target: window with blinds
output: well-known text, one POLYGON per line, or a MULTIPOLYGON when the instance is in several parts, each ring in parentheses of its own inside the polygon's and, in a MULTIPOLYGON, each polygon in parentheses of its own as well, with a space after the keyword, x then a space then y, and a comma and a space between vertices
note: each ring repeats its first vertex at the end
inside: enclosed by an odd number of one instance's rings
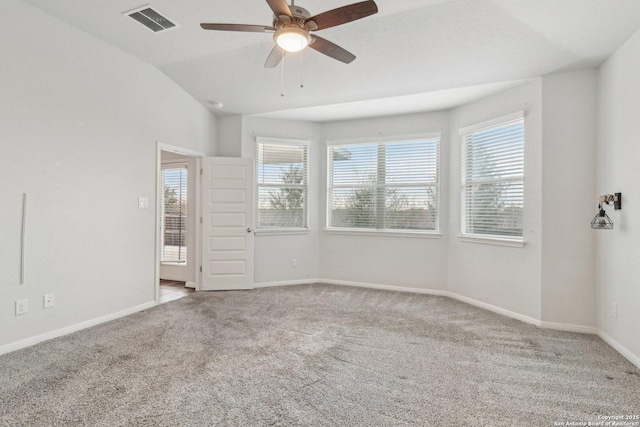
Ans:
POLYGON ((523 188, 524 166, 524 121, 522 112, 508 118, 498 119, 496 124, 474 126, 461 131, 462 139, 462 234, 521 241, 523 234, 523 213, 524 197, 523 188))
POLYGON ((171 164, 162 166, 162 177, 163 197, 162 204, 163 208, 162 217, 162 241, 161 261, 168 263, 187 263, 187 176, 188 172, 186 164, 171 164))
POLYGON ((439 228, 439 137, 377 143, 364 143, 328 146, 328 187, 327 200, 328 204, 327 221, 328 229, 430 232, 437 232, 439 228))
POLYGON ((258 137, 256 158, 257 203, 257 229, 308 229, 307 205, 308 181, 308 141, 275 140, 258 137))

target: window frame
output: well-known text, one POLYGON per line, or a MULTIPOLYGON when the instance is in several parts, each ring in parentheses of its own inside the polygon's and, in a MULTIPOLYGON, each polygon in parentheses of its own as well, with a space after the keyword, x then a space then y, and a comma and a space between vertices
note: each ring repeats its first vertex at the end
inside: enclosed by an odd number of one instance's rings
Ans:
POLYGON ((177 266, 184 267, 189 265, 189 258, 190 258, 188 249, 189 243, 189 214, 188 203, 189 181, 189 166, 187 161, 181 160, 170 160, 172 161, 162 162, 160 166, 161 172, 161 182, 163 186, 161 195, 162 199, 162 206, 160 219, 161 221, 161 228, 160 232, 161 238, 160 263, 163 265, 177 266), (163 260, 164 255, 165 241, 165 235, 166 217, 164 191, 164 184, 165 180, 164 175, 165 170, 177 170, 183 168, 186 172, 186 192, 185 196, 187 203, 185 207, 186 211, 186 217, 185 222, 186 226, 185 239, 185 246, 186 255, 184 261, 163 260))
POLYGON ((310 220, 309 207, 310 171, 311 145, 310 140, 300 139, 292 139, 269 137, 256 137, 255 150, 255 176, 254 180, 255 202, 254 214, 256 220, 255 235, 285 235, 306 234, 311 231, 309 220, 310 220), (278 227, 260 228, 259 214, 260 208, 259 204, 260 200, 260 190, 259 177, 257 172, 260 166, 259 151, 260 144, 304 146, 306 150, 305 188, 305 197, 304 216, 305 226, 301 227, 278 227))
POLYGON ((327 140, 326 145, 326 183, 325 224, 324 233, 329 234, 341 234, 398 237, 438 238, 442 236, 440 227, 441 219, 441 150, 442 136, 441 132, 427 133, 395 136, 339 140, 327 140), (337 146, 360 145, 370 145, 378 147, 382 144, 389 144, 426 141, 424 140, 435 140, 437 149, 437 166, 436 180, 433 186, 436 191, 437 208, 436 213, 436 228, 432 230, 393 229, 383 228, 359 228, 335 227, 331 225, 331 215, 333 188, 331 184, 332 177, 331 148, 337 146))
POLYGON ((525 243, 524 235, 525 233, 524 221, 525 217, 525 189, 526 155, 526 119, 524 111, 518 111, 513 113, 464 127, 459 129, 460 141, 460 175, 461 179, 460 186, 460 233, 457 237, 464 242, 486 244, 513 247, 524 247, 525 243), (470 134, 504 125, 516 121, 521 121, 523 128, 523 149, 522 160, 523 164, 521 177, 515 179, 512 177, 495 179, 491 182, 520 182, 522 185, 522 195, 523 201, 522 214, 522 236, 510 236, 494 234, 490 234, 470 233, 466 232, 467 213, 466 202, 466 187, 479 181, 468 182, 466 163, 467 165, 466 152, 467 136, 470 134))

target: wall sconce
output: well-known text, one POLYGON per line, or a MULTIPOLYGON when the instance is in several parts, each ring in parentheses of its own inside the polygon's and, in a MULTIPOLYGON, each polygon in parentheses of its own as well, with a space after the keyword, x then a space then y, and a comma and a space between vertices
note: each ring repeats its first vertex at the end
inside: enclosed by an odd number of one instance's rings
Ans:
POLYGON ((601 196, 598 199, 599 203, 598 208, 598 213, 591 222, 591 229, 613 229, 613 223, 606 213, 604 209, 604 204, 610 205, 612 202, 614 206, 614 210, 621 210, 621 193, 614 193, 601 196))

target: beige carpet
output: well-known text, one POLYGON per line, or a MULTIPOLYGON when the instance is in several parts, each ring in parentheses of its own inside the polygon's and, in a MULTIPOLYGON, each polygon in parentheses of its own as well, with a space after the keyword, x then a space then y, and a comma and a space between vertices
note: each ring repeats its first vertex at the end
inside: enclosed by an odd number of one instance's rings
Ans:
POLYGON ((553 426, 555 422, 592 422, 600 415, 640 414, 640 371, 595 336, 539 329, 447 298, 326 285, 306 285, 239 292, 197 293, 131 316, 0 357, 0 425, 38 426, 53 425, 119 426, 124 425, 267 426, 553 426))

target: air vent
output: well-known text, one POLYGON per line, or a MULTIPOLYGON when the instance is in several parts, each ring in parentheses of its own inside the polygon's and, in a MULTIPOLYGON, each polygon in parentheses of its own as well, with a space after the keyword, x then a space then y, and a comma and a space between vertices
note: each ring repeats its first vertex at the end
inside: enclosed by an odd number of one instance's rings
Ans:
POLYGON ((160 32, 177 27, 177 24, 173 22, 150 6, 146 6, 124 13, 154 32, 160 32))

